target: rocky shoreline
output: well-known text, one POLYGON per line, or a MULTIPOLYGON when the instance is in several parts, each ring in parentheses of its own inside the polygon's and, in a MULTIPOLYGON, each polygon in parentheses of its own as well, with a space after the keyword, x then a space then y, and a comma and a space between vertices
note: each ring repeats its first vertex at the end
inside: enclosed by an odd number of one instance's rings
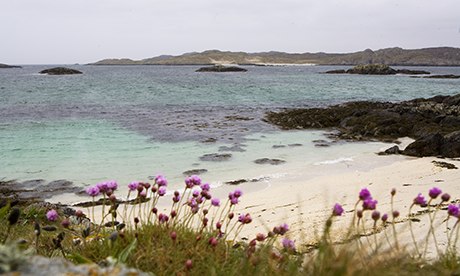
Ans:
POLYGON ((389 142, 401 137, 409 137, 416 140, 400 153, 412 156, 437 156, 453 158, 460 157, 460 94, 453 96, 437 96, 426 99, 416 99, 399 103, 385 102, 374 102, 364 101, 350 102, 325 108, 291 109, 278 112, 269 112, 266 116, 265 120, 270 123, 276 125, 282 129, 337 129, 336 138, 350 140, 376 140, 389 142))

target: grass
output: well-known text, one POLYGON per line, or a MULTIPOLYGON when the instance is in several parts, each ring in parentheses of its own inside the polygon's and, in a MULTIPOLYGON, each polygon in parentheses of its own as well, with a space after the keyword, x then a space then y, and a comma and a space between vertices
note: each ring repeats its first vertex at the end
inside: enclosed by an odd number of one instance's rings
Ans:
MULTIPOLYGON (((164 196, 167 180, 158 176, 153 184, 132 182, 129 188, 134 197, 133 211, 123 207, 115 197, 116 183, 101 183, 87 191, 96 202, 102 196, 107 205, 103 209, 104 222, 97 223, 91 207, 85 214, 79 212, 71 216, 65 215, 59 208, 57 217, 50 211, 51 205, 35 205, 19 208, 7 204, 0 209, 0 240, 9 247, 32 251, 37 254, 49 257, 63 257, 77 264, 86 263, 95 263, 102 266, 107 265, 122 264, 158 275, 400 275, 460 275, 460 260, 457 254, 456 241, 459 227, 453 221, 460 217, 458 206, 450 204, 447 213, 440 208, 448 204, 450 197, 445 193, 439 203, 441 191, 436 188, 430 190, 428 203, 421 194, 416 197, 410 209, 417 205, 425 209, 430 219, 430 227, 425 240, 434 239, 433 224, 436 215, 446 215, 452 224, 446 231, 452 235, 448 245, 433 259, 427 259, 422 245, 415 246, 417 253, 398 245, 397 236, 386 237, 388 231, 392 234, 397 216, 383 218, 377 210, 377 203, 366 188, 360 192, 351 224, 343 241, 338 242, 332 237, 334 222, 344 211, 337 203, 325 223, 323 232, 314 247, 295 243, 284 236, 289 228, 286 224, 276 226, 267 233, 260 233, 246 241, 240 241, 235 238, 243 227, 250 227, 252 220, 250 214, 235 214, 234 212, 242 193, 239 189, 230 194, 226 202, 213 199, 209 188, 197 177, 188 178, 183 192, 175 192, 170 213, 160 213, 155 207, 159 199, 164 196), (377 239, 378 231, 383 231, 386 238, 383 242, 377 239)), ((0 272, 7 272, 9 266, 2 265, 5 259, 0 261, 0 272)), ((392 190, 392 199, 396 192, 392 190)), ((133 200, 128 196, 127 201, 133 200)))

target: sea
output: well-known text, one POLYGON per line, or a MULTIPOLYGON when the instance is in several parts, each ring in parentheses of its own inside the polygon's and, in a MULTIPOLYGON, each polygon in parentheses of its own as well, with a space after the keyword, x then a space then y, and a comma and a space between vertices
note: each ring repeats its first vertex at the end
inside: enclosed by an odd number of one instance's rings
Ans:
MULTIPOLYGON (((242 73, 199 73, 194 71, 201 66, 111 66, 65 65, 83 72, 79 75, 52 76, 39 74, 40 71, 57 65, 26 65, 16 69, 0 69, 0 181, 14 180, 21 181, 42 179, 46 182, 66 179, 82 189, 105 180, 117 180, 122 194, 127 192, 126 185, 132 181, 147 181, 159 174, 165 175, 169 182, 169 191, 182 189, 186 171, 201 170, 201 177, 223 195, 238 184, 247 191, 254 192, 275 185, 282 185, 296 178, 309 179, 320 176, 349 171, 366 170, 399 160, 406 157, 377 157, 375 153, 393 145, 380 142, 352 142, 334 141, 329 138, 332 130, 299 130, 285 131, 264 121, 266 113, 292 108, 323 107, 350 101, 365 100, 395 102, 438 95, 453 95, 460 92, 460 80, 412 78, 406 75, 377 76, 320 74, 325 71, 348 68, 337 66, 242 66, 249 71, 242 73), (279 164, 258 164, 254 161, 262 158, 285 161, 279 164)), ((460 74, 460 67, 400 67, 428 71, 434 74, 460 74)), ((85 200, 83 195, 65 194, 52 197, 51 201, 73 203, 85 200)))

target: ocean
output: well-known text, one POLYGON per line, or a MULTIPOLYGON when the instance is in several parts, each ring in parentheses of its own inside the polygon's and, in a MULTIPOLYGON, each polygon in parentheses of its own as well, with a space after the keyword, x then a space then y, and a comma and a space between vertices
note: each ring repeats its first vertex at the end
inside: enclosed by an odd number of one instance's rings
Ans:
MULTIPOLYGON (((54 66, 48 65, 27 65, 20 69, 0 69, 0 181, 13 180, 20 181, 42 179, 48 182, 63 179, 83 188, 101 181, 115 179, 122 187, 131 181, 144 181, 158 174, 165 174, 169 181, 171 190, 182 188, 185 170, 206 170, 201 177, 223 193, 235 187, 225 182, 245 179, 244 189, 257 191, 271 185, 274 178, 278 184, 295 177, 310 178, 343 170, 365 170, 385 162, 389 163, 403 157, 372 157, 374 153, 392 145, 379 142, 336 142, 329 139, 326 131, 314 130, 283 131, 263 121, 266 112, 299 107, 320 107, 350 101, 363 100, 390 101, 394 102, 438 95, 453 95, 460 92, 459 80, 413 78, 403 75, 381 76, 319 74, 327 70, 346 68, 337 66, 275 66, 265 67, 247 66, 248 73, 197 73, 198 66, 94 66, 74 65, 66 66, 82 71, 81 75, 54 76, 40 75, 39 71, 54 66), (276 165, 254 163, 261 158, 278 159, 286 162, 276 165), (209 154, 218 154, 223 160, 209 160, 209 154)), ((415 67, 436 74, 460 74, 459 67, 415 67)), ((81 201, 82 197, 68 194, 57 196, 52 200, 70 203, 81 201)))

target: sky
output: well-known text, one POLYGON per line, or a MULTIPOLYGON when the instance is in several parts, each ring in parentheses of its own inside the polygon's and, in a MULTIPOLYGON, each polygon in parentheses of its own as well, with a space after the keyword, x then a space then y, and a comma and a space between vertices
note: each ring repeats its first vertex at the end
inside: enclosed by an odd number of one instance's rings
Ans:
POLYGON ((165 54, 176 55, 188 52, 199 52, 211 49, 252 52, 281 51, 293 53, 316 52, 330 52, 341 53, 359 51, 369 48, 374 50, 391 47, 400 47, 409 49, 444 46, 460 47, 460 0, 454 0, 16 0, 15 0, 2 0, 0 4, 0 63, 15 64, 66 64, 94 62, 106 58, 121 58, 142 59, 165 54))

